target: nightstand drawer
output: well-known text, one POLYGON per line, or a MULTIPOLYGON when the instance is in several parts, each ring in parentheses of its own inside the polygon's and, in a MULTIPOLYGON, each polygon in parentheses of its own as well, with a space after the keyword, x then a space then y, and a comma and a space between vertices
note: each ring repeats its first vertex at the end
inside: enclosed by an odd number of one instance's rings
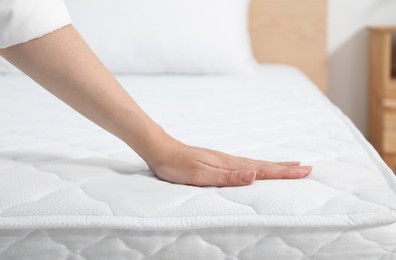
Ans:
POLYGON ((393 129, 384 129, 383 142, 383 149, 385 153, 396 153, 396 130, 395 128, 393 129))
POLYGON ((370 89, 369 98, 370 112, 369 139, 385 161, 396 173, 396 37, 396 26, 383 26, 370 28, 370 89))

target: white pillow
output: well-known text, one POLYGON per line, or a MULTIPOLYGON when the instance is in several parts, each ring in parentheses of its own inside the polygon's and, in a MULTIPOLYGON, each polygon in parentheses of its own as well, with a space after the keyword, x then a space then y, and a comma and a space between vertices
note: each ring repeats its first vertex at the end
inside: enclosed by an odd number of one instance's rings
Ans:
POLYGON ((249 0, 65 0, 74 24, 95 52, 107 67, 114 73, 132 73, 155 74, 171 73, 178 74, 254 74, 256 63, 252 54, 248 25, 248 16, 249 0))
POLYGON ((248 28, 248 16, 249 0, 67 0, 66 4, 75 25, 97 54, 111 71, 118 73, 148 73, 152 74, 165 73, 180 73, 203 74, 211 73, 242 74, 249 74, 254 72, 255 62, 252 53, 248 28))

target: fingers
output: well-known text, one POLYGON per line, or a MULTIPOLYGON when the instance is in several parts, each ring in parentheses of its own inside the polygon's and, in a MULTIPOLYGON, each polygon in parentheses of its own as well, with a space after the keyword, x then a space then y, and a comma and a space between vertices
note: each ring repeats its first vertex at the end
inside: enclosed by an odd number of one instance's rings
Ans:
POLYGON ((290 161, 278 162, 262 160, 258 160, 252 159, 245 157, 231 156, 225 153, 217 151, 206 149, 205 150, 218 155, 224 158, 233 158, 233 160, 237 159, 241 160, 239 161, 241 162, 233 164, 239 168, 247 169, 251 168, 251 165, 255 165, 262 166, 270 166, 277 165, 293 167, 300 167, 302 162, 298 161, 290 161), (251 164, 250 165, 246 165, 249 164, 251 164))
POLYGON ((251 184, 256 178, 256 172, 251 170, 232 171, 220 169, 213 168, 209 173, 213 176, 213 186, 223 187, 226 186, 242 186, 251 184))
POLYGON ((280 162, 276 162, 261 160, 256 160, 242 157, 238 157, 241 158, 244 162, 248 163, 260 165, 273 165, 275 164, 287 166, 300 166, 301 163, 298 161, 290 161, 280 162))
POLYGON ((208 166, 203 168, 201 174, 198 175, 200 179, 196 179, 196 183, 193 183, 193 185, 206 186, 227 187, 225 186, 243 186, 251 184, 256 178, 256 172, 252 170, 242 170, 232 171, 208 166))
POLYGON ((192 185, 207 186, 215 186, 219 187, 232 186, 243 186, 248 185, 254 182, 254 180, 277 179, 298 179, 303 178, 310 174, 312 170, 312 166, 298 166, 301 164, 294 162, 287 162, 280 164, 276 163, 269 165, 253 165, 248 163, 241 165, 236 169, 228 170, 205 165, 201 171, 199 183, 196 183, 192 185), (240 170, 245 169, 247 170, 240 170))
POLYGON ((234 166, 243 169, 254 169, 257 174, 256 179, 295 179, 302 178, 310 174, 312 170, 312 166, 301 166, 301 163, 298 161, 274 162, 268 161, 255 160, 247 158, 240 158, 242 159, 239 163, 235 163, 234 166))
POLYGON ((275 179, 297 179, 302 178, 308 175, 312 170, 312 166, 292 167, 280 165, 276 165, 269 167, 257 168, 254 170, 228 170, 206 166, 202 169, 201 173, 197 175, 200 178, 196 178, 192 184, 192 185, 203 186, 230 187, 237 186, 243 186, 248 185, 252 183, 256 180, 275 179))
POLYGON ((312 166, 291 167, 282 165, 275 165, 271 167, 266 167, 260 168, 257 172, 257 179, 297 179, 305 177, 310 174, 312 170, 312 166))
POLYGON ((291 161, 289 162, 277 162, 277 164, 287 166, 300 166, 301 163, 297 161, 291 161))

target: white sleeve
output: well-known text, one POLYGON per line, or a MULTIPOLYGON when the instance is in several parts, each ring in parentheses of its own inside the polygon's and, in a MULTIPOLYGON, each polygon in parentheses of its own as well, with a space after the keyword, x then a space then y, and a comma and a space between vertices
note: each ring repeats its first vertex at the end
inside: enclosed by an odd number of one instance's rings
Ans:
POLYGON ((0 0, 0 48, 3 48, 26 42, 33 39, 38 38, 71 23, 71 19, 63 0, 0 0))

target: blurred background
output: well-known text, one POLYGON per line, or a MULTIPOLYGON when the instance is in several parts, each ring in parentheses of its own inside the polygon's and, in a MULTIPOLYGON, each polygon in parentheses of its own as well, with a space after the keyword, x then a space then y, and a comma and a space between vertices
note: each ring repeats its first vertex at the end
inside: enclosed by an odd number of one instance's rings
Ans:
MULTIPOLYGON (((396 0, 328 0, 328 62, 329 98, 337 105, 349 116, 366 137, 368 136, 368 115, 369 63, 369 32, 366 26, 376 26, 391 25, 396 26, 396 0)), ((396 35, 393 34, 394 39, 393 43, 396 47, 396 35)))

